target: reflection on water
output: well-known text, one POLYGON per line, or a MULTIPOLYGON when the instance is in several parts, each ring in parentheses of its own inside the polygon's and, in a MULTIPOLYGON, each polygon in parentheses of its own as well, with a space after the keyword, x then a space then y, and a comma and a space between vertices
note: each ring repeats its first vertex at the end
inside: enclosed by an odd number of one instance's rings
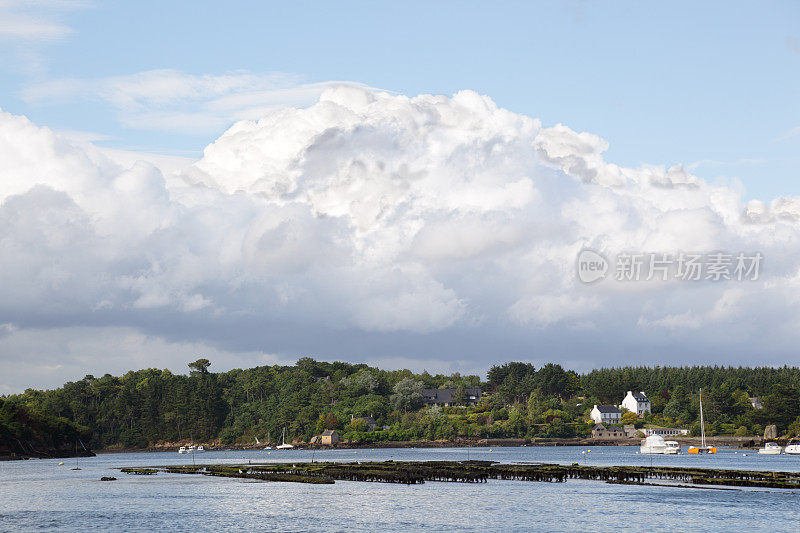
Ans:
POLYGON ((170 474, 142 477, 122 474, 113 467, 175 464, 280 461, 304 461, 433 460, 490 459, 505 462, 533 462, 648 465, 662 465, 800 471, 800 457, 746 455, 725 449, 715 456, 636 456, 634 447, 610 447, 584 448, 526 448, 420 449, 289 451, 208 452, 193 457, 174 453, 107 454, 79 461, 81 470, 73 471, 74 459, 59 467, 58 460, 25 461, 0 463, 0 527, 4 530, 52 529, 57 530, 239 530, 336 531, 415 530, 504 531, 526 529, 557 531, 591 531, 635 528, 706 531, 753 530, 798 531, 800 496, 789 491, 711 490, 620 485, 574 480, 562 484, 491 481, 485 484, 428 483, 413 486, 338 481, 333 485, 265 483, 213 477, 170 474), (101 476, 117 476, 118 482, 100 482, 101 476))

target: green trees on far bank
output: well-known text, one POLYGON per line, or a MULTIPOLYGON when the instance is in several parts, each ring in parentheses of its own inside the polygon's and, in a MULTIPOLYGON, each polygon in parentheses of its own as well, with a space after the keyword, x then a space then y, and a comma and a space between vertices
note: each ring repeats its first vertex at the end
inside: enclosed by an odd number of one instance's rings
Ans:
POLYGON ((515 362, 490 367, 485 383, 477 376, 416 374, 408 370, 389 371, 358 364, 320 362, 305 357, 292 366, 267 366, 214 373, 207 358, 191 362, 188 376, 154 368, 128 372, 122 376, 90 376, 51 391, 32 390, 5 398, 3 405, 66 420, 85 431, 85 441, 95 447, 137 447, 158 442, 221 440, 225 444, 278 441, 285 427, 289 439, 306 440, 326 429, 337 429, 344 438, 365 442, 396 440, 474 438, 566 438, 589 434, 588 413, 594 404, 619 404, 627 390, 646 391, 654 411, 639 423, 693 428, 699 415, 698 389, 702 388, 708 434, 759 434, 767 424, 776 424, 781 433, 800 433, 800 370, 793 368, 665 367, 631 367, 595 370, 583 375, 551 363, 537 369, 529 363, 515 362), (480 387, 486 394, 478 405, 440 408, 424 407, 423 388, 454 388, 456 403, 466 403, 466 389, 480 387), (372 415, 379 427, 370 432, 364 422, 353 419, 372 415), (759 395, 765 409, 754 409, 749 400, 759 395))
POLYGON ((88 429, 72 422, 68 419, 37 410, 33 410, 16 401, 0 398, 0 457, 23 456, 43 457, 54 456, 62 456, 76 449, 81 441, 87 438, 88 429))

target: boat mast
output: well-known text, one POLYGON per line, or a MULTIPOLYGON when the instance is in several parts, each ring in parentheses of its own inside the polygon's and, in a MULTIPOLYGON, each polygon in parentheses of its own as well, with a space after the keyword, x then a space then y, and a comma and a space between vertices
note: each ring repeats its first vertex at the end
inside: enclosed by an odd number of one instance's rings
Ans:
POLYGON ((699 389, 700 409, 701 434, 701 445, 704 449, 706 446, 704 426, 703 410, 702 403, 702 389, 699 389))

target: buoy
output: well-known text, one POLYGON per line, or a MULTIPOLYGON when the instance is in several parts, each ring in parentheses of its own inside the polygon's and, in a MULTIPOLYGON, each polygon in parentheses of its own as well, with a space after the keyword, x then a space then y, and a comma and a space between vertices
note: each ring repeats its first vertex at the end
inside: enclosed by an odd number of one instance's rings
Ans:
POLYGON ((489 452, 492 452, 492 449, 489 449, 489 452))
POLYGON ((65 463, 61 462, 57 464, 60 466, 65 465, 63 464, 65 463))
POLYGON ((270 452, 268 452, 268 455, 272 453, 270 452))

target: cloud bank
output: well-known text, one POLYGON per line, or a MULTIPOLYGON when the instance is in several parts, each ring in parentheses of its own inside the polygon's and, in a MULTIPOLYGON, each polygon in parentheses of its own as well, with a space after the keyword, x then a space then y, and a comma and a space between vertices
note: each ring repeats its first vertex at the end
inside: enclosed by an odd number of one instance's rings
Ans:
MULTIPOLYGON (((326 88, 344 84, 339 82, 305 83, 297 76, 282 73, 256 74, 245 71, 237 71, 220 75, 195 75, 172 69, 163 69, 96 79, 83 79, 65 78, 31 84, 21 91, 21 97, 30 104, 48 105, 86 101, 96 101, 108 104, 123 127, 147 131, 159 131, 195 135, 212 134, 217 135, 233 122, 245 119, 256 119, 271 111, 288 106, 307 106, 315 102, 326 88)), ((361 84, 349 83, 350 86, 369 89, 361 84)))
POLYGON ((623 363, 680 363, 702 361, 756 364, 799 363, 793 350, 799 317, 800 198, 779 198, 770 203, 746 202, 737 184, 710 185, 679 166, 626 168, 604 161, 605 140, 558 125, 546 128, 536 119, 498 108, 490 98, 468 91, 445 96, 396 96, 351 86, 325 87, 316 103, 306 108, 280 108, 235 124, 205 150, 202 159, 180 173, 165 175, 150 163, 121 164, 90 145, 76 143, 19 117, 0 112, 0 363, 6 391, 78 378, 81 372, 101 373, 146 365, 182 368, 190 350, 216 353, 220 368, 305 356, 478 372, 497 360, 557 361, 576 368, 623 363), (760 251, 766 259, 759 280, 746 282, 614 282, 584 285, 575 276, 575 256, 586 247, 604 252, 760 251), (26 357, 32 338, 39 339, 34 354, 49 353, 46 373, 37 379, 38 356, 26 357), (64 340, 84 335, 105 339, 81 344, 82 355, 64 340))
POLYGON ((0 39, 12 39, 21 40, 29 43, 40 41, 53 41, 58 40, 72 33, 72 29, 56 21, 59 13, 87 7, 88 2, 77 0, 1 0, 0 5, 0 39))

